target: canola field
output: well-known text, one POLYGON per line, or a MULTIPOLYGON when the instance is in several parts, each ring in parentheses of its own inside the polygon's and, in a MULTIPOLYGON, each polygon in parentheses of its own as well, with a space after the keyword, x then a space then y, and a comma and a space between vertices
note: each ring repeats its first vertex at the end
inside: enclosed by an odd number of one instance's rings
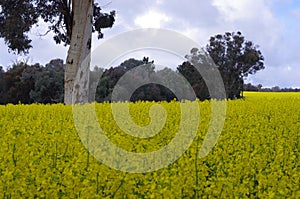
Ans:
MULTIPOLYGON (((188 150, 172 164, 164 168, 152 172, 142 173, 133 173, 116 170, 97 160, 87 149, 82 142, 75 127, 72 112, 72 106, 59 104, 55 105, 12 105, 0 106, 0 198, 300 198, 300 93, 250 93, 245 93, 246 98, 242 100, 227 101, 227 111, 224 126, 220 136, 213 150, 203 158, 198 158, 198 153, 207 131, 210 116, 211 102, 198 102, 200 107, 200 119, 197 134, 188 150)), ((167 115, 164 127, 157 135, 147 139, 139 139, 122 132, 114 120, 109 103, 95 104, 97 116, 100 124, 109 139, 115 144, 128 151, 139 153, 158 150, 173 139, 179 127, 180 117, 180 107, 178 102, 174 101, 170 103, 162 102, 158 103, 165 108, 167 115)), ((140 126, 150 124, 149 109, 155 102, 130 103, 130 113, 133 121, 140 126)))

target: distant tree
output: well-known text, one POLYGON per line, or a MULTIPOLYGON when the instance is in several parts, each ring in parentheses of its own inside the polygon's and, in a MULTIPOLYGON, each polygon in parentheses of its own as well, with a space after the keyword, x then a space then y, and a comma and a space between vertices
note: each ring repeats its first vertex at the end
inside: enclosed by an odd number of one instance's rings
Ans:
MULTIPOLYGON (((167 82, 172 73, 171 70, 165 69, 159 71, 155 71, 155 67, 154 60, 150 61, 149 57, 145 57, 141 60, 136 60, 130 59, 121 64, 121 66, 126 65, 129 63, 136 63, 131 65, 131 69, 140 66, 141 71, 140 69, 130 73, 131 81, 127 82, 126 81, 126 85, 121 85, 124 89, 133 87, 137 84, 143 85, 135 90, 130 97, 130 101, 134 102, 139 101, 170 101, 177 98, 172 91, 168 88, 164 86, 167 82), (145 82, 152 82, 155 80, 159 81, 162 84, 154 83, 145 84, 145 82)), ((175 81, 171 83, 177 83, 175 81)))
POLYGON ((261 91, 263 86, 262 84, 259 84, 257 85, 258 91, 261 91))
POLYGON ((31 82, 22 82, 22 79, 21 79, 23 71, 30 66, 25 63, 21 62, 17 63, 15 63, 5 74, 3 80, 4 91, 6 95, 6 103, 11 103, 15 104, 22 103, 27 104, 32 103, 32 99, 31 99, 29 94, 30 90, 34 87, 32 80, 31 82))
POLYGON ((281 88, 280 91, 283 92, 299 92, 300 90, 299 88, 281 88))
POLYGON ((203 78, 199 73, 197 70, 190 62, 186 61, 177 67, 177 71, 183 75, 185 77, 192 87, 196 95, 196 97, 202 101, 210 98, 209 92, 206 84, 203 78))
POLYGON ((214 61, 219 67, 225 86, 227 97, 231 99, 238 98, 242 97, 243 86, 244 82, 244 78, 249 75, 254 74, 258 71, 264 68, 264 58, 260 50, 258 50, 258 46, 254 45, 253 42, 245 40, 244 36, 242 36, 241 32, 233 33, 226 32, 224 35, 219 34, 214 36, 210 38, 210 41, 206 48, 210 55, 214 61))
POLYGON ((43 19, 46 23, 51 24, 48 29, 55 34, 54 39, 56 43, 63 43, 66 45, 70 45, 68 53, 66 69, 65 75, 64 100, 67 104, 82 102, 88 102, 89 95, 88 90, 90 55, 92 39, 92 32, 98 32, 98 39, 103 37, 101 29, 110 27, 114 24, 115 18, 115 12, 106 13, 102 13, 99 5, 92 0, 18 0, 10 1, 0 0, 0 38, 4 38, 4 40, 10 50, 16 53, 28 53, 28 50, 32 47, 30 38, 28 37, 28 33, 34 25, 38 23, 39 19, 43 19), (76 84, 75 89, 73 90, 77 73, 81 74, 79 80, 76 84))
POLYGON ((121 63, 119 67, 123 69, 124 71, 128 71, 138 66, 140 66, 144 64, 148 64, 149 62, 149 58, 145 58, 144 56, 143 60, 139 60, 132 58, 129 59, 124 61, 124 62, 121 63))
POLYGON ((272 89, 270 88, 263 88, 259 91, 264 92, 272 92, 272 89))
POLYGON ((136 67, 144 64, 143 60, 138 60, 133 58, 129 58, 131 59, 126 60, 116 67, 112 67, 108 69, 104 70, 103 74, 99 82, 97 87, 95 99, 97 102, 110 101, 111 97, 111 95, 115 86, 121 77, 128 71, 136 67))
POLYGON ((281 90, 279 86, 275 86, 271 88, 272 92, 280 92, 281 90))
POLYGON ((248 84, 244 84, 244 91, 259 91, 259 90, 258 86, 253 85, 250 83, 246 83, 248 84))
POLYGON ((132 80, 128 82, 127 81, 125 85, 120 86, 125 88, 124 89, 128 88, 132 88, 138 83, 142 84, 144 86, 142 86, 137 89, 136 89, 134 93, 132 93, 130 100, 131 101, 135 102, 139 100, 146 101, 146 100, 151 101, 155 101, 156 97, 159 93, 159 89, 157 85, 155 84, 149 83, 151 84, 146 84, 144 83, 148 81, 151 82, 150 76, 151 76, 156 73, 155 72, 155 67, 153 63, 149 63, 148 61, 149 60, 144 58, 143 63, 140 67, 142 68, 142 70, 138 70, 130 73, 131 79, 132 80))
POLYGON ((20 78, 22 84, 25 85, 29 85, 29 89, 28 92, 30 99, 30 103, 31 103, 35 102, 31 95, 30 96, 31 91, 35 89, 35 84, 37 77, 39 73, 42 69, 42 66, 40 64, 36 63, 36 64, 29 66, 24 69, 20 78))
POLYGON ((299 88, 280 88, 279 86, 275 86, 271 88, 264 87, 264 89, 262 85, 263 84, 258 84, 257 86, 253 85, 250 83, 244 85, 244 90, 246 91, 250 91, 267 92, 299 92, 300 90, 299 88))
MULTIPOLYGON (((182 64, 178 66, 177 71, 182 74, 192 87, 197 98, 201 100, 204 100, 213 98, 218 99, 222 99, 226 98, 223 84, 221 78, 219 73, 218 75, 218 67, 214 63, 214 62, 205 49, 192 48, 189 54, 184 57, 188 60, 182 64)), ((190 96, 191 100, 193 100, 194 96, 190 96)), ((184 86, 187 87, 187 85, 184 86)))
MULTIPOLYGON (((119 85, 122 87, 120 89, 125 89, 135 86, 139 82, 143 84, 148 80, 150 76, 155 74, 164 73, 164 75, 168 75, 167 69, 160 71, 155 71, 154 61, 149 61, 149 57, 144 57, 141 61, 133 58, 126 60, 116 67, 112 67, 99 73, 103 73, 98 84, 95 97, 96 102, 111 101, 112 93, 116 85, 122 76, 127 72, 139 66, 143 68, 143 70, 135 71, 136 72, 131 71, 131 81, 123 85, 119 85)), ((135 102, 140 100, 145 101, 163 101, 161 100, 170 101, 177 97, 167 88, 162 85, 151 83, 142 86, 136 89, 132 94, 129 100, 135 102)))
MULTIPOLYGON (((34 81, 34 86, 31 90, 30 93, 30 97, 34 102, 41 103, 61 103, 63 102, 64 90, 64 67, 63 60, 57 59, 53 60, 48 64, 44 67, 40 68, 41 69, 30 73, 33 77, 34 81)), ((24 78, 24 81, 26 81, 26 78, 24 78)), ((25 76, 23 73, 23 77, 25 76)), ((27 78, 28 80, 28 76, 27 74, 27 78)))
POLYGON ((111 68, 104 70, 103 74, 99 82, 96 90, 95 101, 100 102, 106 101, 110 101, 112 92, 114 87, 117 83, 117 82, 125 73, 126 72, 124 68, 118 67, 114 67, 116 68, 111 67, 111 68))
POLYGON ((179 94, 178 93, 184 95, 185 88, 184 85, 182 85, 180 81, 179 82, 175 76, 174 78, 174 74, 177 72, 169 68, 164 68, 164 69, 156 71, 158 77, 163 77, 163 83, 167 86, 157 85, 159 87, 160 95, 157 101, 167 101, 178 100, 177 96, 175 96, 179 94), (173 94, 173 91, 166 85, 172 85, 171 89, 172 88, 176 88, 176 90, 173 94), (177 91, 177 94, 176 92, 177 91))

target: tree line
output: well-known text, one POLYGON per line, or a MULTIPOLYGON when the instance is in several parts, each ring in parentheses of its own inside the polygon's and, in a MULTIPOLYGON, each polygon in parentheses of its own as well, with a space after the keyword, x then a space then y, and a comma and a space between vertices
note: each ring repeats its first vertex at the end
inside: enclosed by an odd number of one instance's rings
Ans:
MULTIPOLYGON (((6 104, 10 103, 14 104, 23 103, 21 104, 41 103, 45 104, 62 103, 64 102, 64 76, 66 64, 60 59, 54 59, 44 66, 37 63, 32 65, 22 62, 14 63, 6 72, 0 65, 0 104, 6 104)), ((112 67, 108 69, 104 69, 96 67, 90 72, 90 89, 95 91, 94 95, 90 92, 90 101, 95 101, 99 102, 110 101, 112 92, 119 79, 128 71, 138 66, 144 65, 150 73, 156 73, 153 62, 148 62, 148 58, 146 58, 139 60, 132 58, 125 61, 116 67, 112 67), (95 84, 96 79, 101 79, 95 84)), ((176 98, 175 95, 166 88, 160 85, 150 84, 137 89, 131 97, 130 101, 146 100, 155 101, 170 101, 176 98)), ((137 73, 136 78, 140 78, 137 73)), ((172 70, 167 68, 163 70, 172 70)))
MULTIPOLYGON (((16 104, 20 103, 24 104, 39 103, 64 103, 64 75, 65 65, 62 59, 54 59, 44 66, 37 64, 31 65, 21 62, 13 64, 6 72, 0 66, 0 104, 5 104, 9 103, 16 104)), ((90 89, 95 91, 95 93, 91 93, 90 100, 98 102, 111 101, 112 92, 117 83, 124 74, 138 66, 144 66, 149 74, 154 73, 160 73, 167 77, 173 72, 170 68, 165 68, 161 70, 155 70, 155 66, 154 61, 149 61, 149 58, 144 57, 142 60, 131 58, 122 62, 119 66, 106 69, 95 67, 90 73, 91 82, 90 89), (100 79, 100 81, 95 80, 100 79)), ((177 99, 174 93, 164 86, 157 84, 147 84, 137 89, 130 98, 130 101, 135 102, 140 100, 145 101, 169 101, 177 99)), ((197 99, 204 100, 210 99, 208 89, 205 82, 201 76, 190 62, 186 61, 179 65, 175 72, 183 75, 191 85, 195 92, 197 99)), ((265 88, 260 84, 255 86, 250 83, 242 85, 245 91, 277 92, 300 91, 300 89, 280 89, 279 87, 265 88)), ((138 81, 142 74, 136 74, 133 78, 133 82, 138 81)))
MULTIPOLYGON (((258 71, 264 69, 264 58, 258 47, 251 42, 246 40, 240 32, 227 32, 224 34, 218 34, 210 38, 209 43, 204 49, 199 49, 193 48, 186 57, 186 61, 177 66, 176 72, 182 74, 192 87, 197 97, 201 100, 211 99, 211 97, 208 91, 207 83, 194 66, 195 63, 206 72, 215 70, 214 65, 216 66, 221 75, 224 85, 227 99, 237 99, 243 97, 244 83, 244 79, 249 75, 253 75, 258 71), (208 57, 212 60, 213 64, 207 62, 208 57)), ((67 63, 64 65, 62 60, 53 60, 43 68, 39 63, 31 66, 24 63, 14 64, 6 73, 1 68, 0 75, 0 103, 17 103, 21 102, 26 104, 35 102, 40 103, 54 103, 63 102, 65 95, 65 83, 67 63)), ((95 92, 89 93, 87 97, 91 102, 94 98, 97 102, 109 101, 114 87, 118 81, 127 71, 141 65, 145 65, 148 74, 155 74, 168 76, 172 72, 167 69, 160 71, 155 71, 154 61, 150 61, 146 56, 143 60, 130 59, 125 61, 116 67, 105 70, 98 68, 90 72, 82 72, 90 78, 89 90, 95 90, 95 92), (93 80, 100 75, 102 75, 100 82, 95 84, 93 80)), ((137 89, 131 97, 130 101, 145 100, 150 100, 159 101, 164 100, 169 101, 177 97, 168 89, 161 85, 153 84, 149 84, 137 89)), ((131 78, 137 81, 141 81, 141 74, 137 74, 131 78)), ((178 87, 182 86, 171 82, 178 87)))
POLYGON ((20 103, 24 104, 39 103, 59 103, 63 102, 64 78, 64 71, 65 65, 63 64, 63 60, 57 59, 51 61, 44 67, 39 64, 29 65, 27 63, 21 62, 15 63, 5 72, 1 66, 0 69, 0 104, 5 104, 9 103, 16 104, 20 103))
POLYGON ((244 85, 244 91, 262 92, 300 92, 300 88, 281 88, 278 86, 274 86, 270 88, 266 87, 265 86, 264 88, 262 84, 254 85, 250 83, 248 83, 244 85))

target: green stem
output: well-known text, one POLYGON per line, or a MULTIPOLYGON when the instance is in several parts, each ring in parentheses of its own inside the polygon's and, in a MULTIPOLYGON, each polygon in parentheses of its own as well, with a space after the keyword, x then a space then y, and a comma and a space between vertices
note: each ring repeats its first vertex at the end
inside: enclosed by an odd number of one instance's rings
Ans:
POLYGON ((56 168, 57 162, 57 141, 55 144, 55 153, 52 155, 53 159, 53 168, 56 168))
POLYGON ((12 158, 14 166, 15 167, 16 167, 16 163, 17 161, 15 157, 16 145, 15 143, 13 146, 12 158))
POLYGON ((126 176, 126 173, 123 179, 122 179, 119 185, 116 190, 113 194, 111 198, 115 198, 115 196, 119 189, 120 189, 124 182, 124 180, 126 176))
POLYGON ((97 171, 96 178, 96 195, 100 194, 99 193, 99 174, 97 171))
POLYGON ((199 181, 198 176, 199 178, 198 172, 199 174, 198 167, 198 161, 199 155, 198 157, 199 149, 199 135, 197 138, 196 152, 195 157, 195 177, 196 175, 195 185, 196 189, 194 190, 195 192, 195 198, 199 198, 198 193, 199 195, 198 190, 197 188, 199 187, 199 181))
POLYGON ((89 128, 91 127, 88 127, 87 130, 88 130, 87 135, 87 139, 86 137, 87 141, 86 140, 87 144, 87 162, 85 170, 88 171, 90 159, 89 154, 90 154, 89 141, 89 128))

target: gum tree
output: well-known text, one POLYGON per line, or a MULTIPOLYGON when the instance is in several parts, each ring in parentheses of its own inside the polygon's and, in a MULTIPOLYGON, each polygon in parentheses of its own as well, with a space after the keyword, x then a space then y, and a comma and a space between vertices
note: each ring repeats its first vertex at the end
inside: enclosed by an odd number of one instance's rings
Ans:
POLYGON ((251 41, 247 41, 241 33, 242 32, 233 33, 227 32, 223 35, 219 34, 211 37, 209 43, 206 48, 212 58, 219 68, 221 74, 223 79, 226 91, 227 98, 234 99, 244 97, 240 95, 243 91, 244 78, 248 76, 256 73, 256 72, 265 68, 264 63, 264 58, 261 52, 258 48, 260 47, 256 45, 251 41))
POLYGON ((50 26, 48 32, 52 31, 54 34, 54 39, 57 44, 62 43, 69 46, 68 54, 66 64, 64 83, 64 101, 66 104, 79 103, 84 103, 88 102, 89 72, 90 57, 89 56, 91 50, 92 36, 93 31, 98 33, 98 38, 104 37, 100 29, 112 27, 115 20, 115 12, 106 13, 102 13, 99 5, 92 0, 13 0, 9 1, 5 0, 0 0, 0 38, 3 38, 10 51, 19 54, 23 53, 27 54, 32 46, 28 34, 32 27, 39 22, 40 18, 50 26), (77 73, 79 81, 74 85, 77 73))

